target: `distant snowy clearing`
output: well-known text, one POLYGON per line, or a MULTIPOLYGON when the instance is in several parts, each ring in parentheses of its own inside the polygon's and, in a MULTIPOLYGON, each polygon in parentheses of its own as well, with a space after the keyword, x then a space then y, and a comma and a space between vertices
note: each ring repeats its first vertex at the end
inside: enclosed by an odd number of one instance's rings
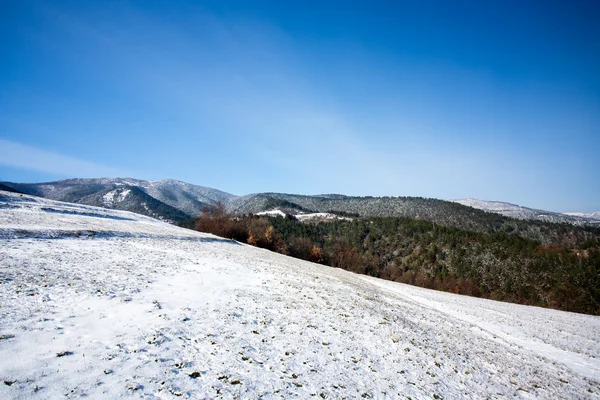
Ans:
POLYGON ((310 213, 308 214, 299 214, 294 217, 303 222, 308 221, 326 221, 345 220, 350 221, 353 219, 349 218, 340 216, 330 213, 310 213))
MULTIPOLYGON (((345 217, 330 213, 322 213, 304 213, 292 214, 295 218, 302 222, 323 222, 340 220, 344 220, 351 221, 352 218, 345 217)), ((260 216, 281 217, 286 217, 288 214, 278 209, 273 210, 265 211, 255 214, 260 216)))
POLYGON ((291 258, 210 235, 187 230, 135 214, 0 192, 0 399, 33 399, 86 397, 104 399, 132 396, 146 398, 347 398, 478 399, 499 398, 548 399, 599 399, 600 391, 600 317, 590 316, 466 297, 388 282, 291 258))
POLYGON ((286 217, 287 214, 280 210, 267 210, 269 211, 265 211, 257 213, 256 215, 262 216, 281 217, 286 217))

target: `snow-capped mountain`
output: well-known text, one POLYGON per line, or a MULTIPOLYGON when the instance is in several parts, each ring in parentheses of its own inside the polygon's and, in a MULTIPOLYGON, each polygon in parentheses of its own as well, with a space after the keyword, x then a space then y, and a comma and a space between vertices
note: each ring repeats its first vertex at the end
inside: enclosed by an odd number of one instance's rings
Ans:
MULTIPOLYGON (((0 399, 95 398, 293 398, 411 398, 415 399, 562 398, 597 398, 600 393, 600 317, 480 299, 413 287, 306 262, 221 238, 181 228, 130 212, 60 202, 0 191, 0 399)), ((116 202, 129 196, 123 191, 101 197, 116 202)))
POLYGON ((575 212, 568 212, 563 214, 567 215, 577 217, 600 220, 600 212, 585 213, 575 212))
POLYGON ((584 214, 582 213, 559 213, 529 208, 505 202, 495 201, 487 201, 468 198, 467 199, 453 200, 456 203, 482 210, 499 214, 513 218, 525 220, 537 220, 555 223, 567 223, 577 225, 592 225, 597 224, 596 219, 600 219, 600 213, 584 214), (593 218, 593 214, 597 214, 598 218, 593 218))
POLYGON ((226 203, 237 196, 215 189, 191 184, 185 182, 169 179, 155 181, 138 181, 137 185, 149 195, 191 216, 201 215, 202 207, 207 204, 213 204, 219 201, 226 203))
POLYGON ((173 221, 191 218, 200 214, 203 206, 220 201, 227 202, 235 196, 218 190, 190 184, 174 180, 147 181, 129 178, 101 178, 97 179, 71 179, 53 182, 34 184, 22 184, 5 182, 4 185, 24 193, 56 200, 80 203, 137 212, 141 214, 173 221))
POLYGON ((144 192, 140 187, 125 185, 116 185, 80 198, 77 203, 120 210, 130 211, 155 218, 170 221, 178 221, 183 219, 190 218, 187 214, 178 209, 158 200, 144 192))

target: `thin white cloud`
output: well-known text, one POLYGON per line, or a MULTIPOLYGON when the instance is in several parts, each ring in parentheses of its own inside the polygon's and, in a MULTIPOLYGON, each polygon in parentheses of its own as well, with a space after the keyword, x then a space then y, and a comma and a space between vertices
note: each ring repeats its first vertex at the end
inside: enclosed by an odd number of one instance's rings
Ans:
POLYGON ((0 139, 0 164, 7 165, 12 167, 44 172, 69 177, 87 178, 92 177, 110 177, 123 176, 127 175, 118 169, 64 155, 3 139, 0 139))

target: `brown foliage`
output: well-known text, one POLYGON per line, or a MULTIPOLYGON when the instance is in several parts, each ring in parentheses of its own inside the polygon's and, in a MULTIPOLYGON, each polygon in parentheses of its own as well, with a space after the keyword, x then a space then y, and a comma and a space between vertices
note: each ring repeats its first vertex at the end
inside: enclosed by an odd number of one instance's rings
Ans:
POLYGON ((248 237, 248 244, 285 254, 285 246, 281 235, 276 232, 267 219, 263 218, 254 218, 249 221, 247 225, 248 237))
POLYGON ((323 257, 321 248, 320 248, 315 245, 313 245, 310 255, 310 261, 317 263, 321 263, 323 261, 323 257))
POLYGON ((231 225, 230 217, 226 211, 224 204, 220 201, 213 205, 207 205, 202 208, 202 215, 197 218, 195 224, 196 230, 214 234, 220 236, 225 237, 230 229, 231 225))
POLYGON ((218 201, 215 205, 205 205, 202 210, 202 215, 195 219, 195 229, 202 232, 211 233, 215 235, 236 240, 243 242, 247 240, 248 234, 245 222, 243 219, 236 218, 225 210, 226 208, 222 202, 218 201))
POLYGON ((356 248, 344 242, 337 242, 332 245, 328 251, 328 264, 331 266, 348 270, 359 273, 364 272, 364 267, 360 256, 356 248))
POLYGON ((258 244, 258 238, 254 233, 250 232, 248 236, 248 238, 247 243, 253 246, 257 246, 258 244))

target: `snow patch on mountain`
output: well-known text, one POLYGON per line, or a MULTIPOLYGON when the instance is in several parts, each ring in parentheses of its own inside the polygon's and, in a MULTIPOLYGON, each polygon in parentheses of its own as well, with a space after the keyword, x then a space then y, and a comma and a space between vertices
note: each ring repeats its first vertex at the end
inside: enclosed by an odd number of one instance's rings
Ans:
POLYGON ((484 210, 488 211, 501 212, 526 212, 528 209, 517 205, 505 202, 495 201, 487 201, 470 198, 459 200, 454 200, 454 202, 467 206, 484 210))
POLYGON ((343 220, 352 221, 352 218, 344 217, 335 214, 322 212, 314 213, 299 212, 296 210, 288 210, 284 211, 279 209, 275 209, 273 210, 264 211, 254 214, 260 216, 281 217, 292 216, 302 222, 329 222, 339 220, 343 220))
POLYGON ((131 190, 127 188, 124 189, 120 188, 108 192, 103 196, 104 206, 111 208, 115 206, 115 203, 122 202, 126 199, 131 192, 131 190))
POLYGON ((322 222, 340 220, 352 221, 352 218, 344 217, 335 214, 322 212, 320 213, 310 213, 300 214, 294 215, 298 220, 302 222, 322 222))
POLYGON ((277 209, 278 210, 270 210, 257 213, 256 214, 256 215, 263 216, 267 216, 278 217, 276 216, 282 217, 286 217, 287 214, 282 211, 277 209))

